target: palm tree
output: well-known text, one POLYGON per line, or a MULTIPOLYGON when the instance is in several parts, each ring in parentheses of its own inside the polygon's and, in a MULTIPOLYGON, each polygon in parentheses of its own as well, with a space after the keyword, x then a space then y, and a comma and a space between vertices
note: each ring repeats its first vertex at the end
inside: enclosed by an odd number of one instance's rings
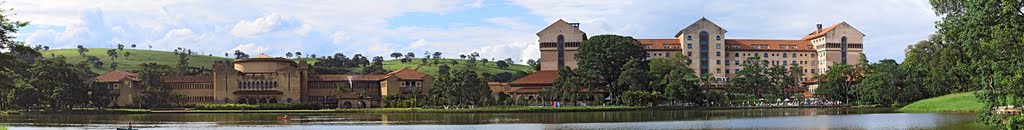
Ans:
POLYGON ((342 101, 344 94, 349 93, 350 91, 350 87, 352 87, 348 84, 347 84, 340 82, 335 84, 336 90, 338 93, 337 104, 338 102, 338 109, 341 109, 342 107, 342 101))

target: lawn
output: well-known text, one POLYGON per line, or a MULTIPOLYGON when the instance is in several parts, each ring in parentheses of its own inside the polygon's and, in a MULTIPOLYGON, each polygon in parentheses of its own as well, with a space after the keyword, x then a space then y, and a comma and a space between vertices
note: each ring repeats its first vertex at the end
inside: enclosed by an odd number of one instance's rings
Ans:
MULTIPOLYGON (((89 51, 84 54, 90 56, 95 56, 105 63, 102 68, 92 68, 91 70, 99 74, 103 74, 112 70, 109 66, 112 62, 119 62, 118 69, 121 70, 135 70, 139 69, 139 65, 143 63, 155 63, 165 65, 174 66, 178 64, 179 57, 172 52, 153 50, 127 49, 121 50, 118 51, 118 58, 112 60, 106 51, 112 48, 88 48, 89 51), (125 52, 130 52, 131 56, 124 56, 125 52)), ((59 56, 67 57, 68 62, 73 63, 81 62, 86 60, 86 57, 81 56, 76 49, 72 48, 73 49, 60 49, 44 51, 39 51, 44 57, 59 56)), ((213 63, 217 61, 234 60, 230 58, 220 57, 216 55, 212 56, 204 55, 192 55, 188 57, 190 66, 210 68, 213 63)))
POLYGON ((898 111, 905 112, 977 112, 985 110, 985 105, 980 100, 976 98, 974 92, 965 92, 961 93, 956 93, 917 101, 906 106, 902 108, 898 109, 898 111))
MULTIPOLYGON (((104 67, 90 69, 94 72, 101 74, 111 71, 109 67, 110 63, 115 62, 119 63, 118 70, 138 70, 141 63, 154 63, 173 66, 178 64, 178 56, 171 52, 156 50, 127 49, 118 51, 119 58, 111 59, 106 52, 109 48, 88 48, 89 51, 84 54, 90 56, 95 56, 105 63, 104 67), (125 57, 124 52, 130 52, 132 55, 125 57)), ((393 71, 407 67, 429 75, 436 76, 438 72, 438 68, 441 64, 423 64, 421 59, 415 59, 411 62, 403 63, 396 59, 391 58, 387 58, 384 64, 384 68, 389 71, 393 71)), ((499 74, 497 73, 507 72, 515 74, 517 72, 530 73, 534 72, 531 66, 520 64, 512 64, 506 69, 497 68, 496 62, 487 62, 477 61, 477 65, 476 70, 481 73, 499 74)), ((224 55, 217 55, 215 54, 211 56, 207 55, 192 55, 188 57, 190 66, 210 68, 212 64, 218 61, 232 60, 234 58, 220 57, 224 55)), ((56 56, 63 56, 67 57, 69 62, 74 63, 85 61, 86 57, 79 55, 77 49, 72 48, 70 49, 58 49, 39 52, 45 57, 56 56)), ((457 65, 448 65, 452 68, 463 67, 467 67, 468 60, 460 59, 440 59, 442 64, 449 64, 457 62, 457 65)), ((292 60, 300 61, 304 60, 311 64, 316 63, 316 59, 306 58, 296 58, 292 60)), ((256 54, 249 54, 252 56, 258 55, 256 54)), ((432 59, 428 62, 435 62, 432 59)), ((517 63, 526 63, 522 62, 517 61, 517 63)))

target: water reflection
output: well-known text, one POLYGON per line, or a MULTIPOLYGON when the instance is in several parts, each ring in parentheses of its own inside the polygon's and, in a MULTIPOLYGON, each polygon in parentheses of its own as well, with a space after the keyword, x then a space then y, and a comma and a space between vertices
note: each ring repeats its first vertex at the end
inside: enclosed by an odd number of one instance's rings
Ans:
POLYGON ((967 125, 976 117, 972 114, 904 113, 894 113, 891 109, 883 108, 840 109, 832 108, 805 108, 803 109, 757 109, 735 110, 656 110, 634 111, 597 112, 501 113, 279 113, 213 114, 27 114, 0 116, 0 121, 15 129, 51 128, 56 127, 93 128, 101 129, 121 127, 129 121, 134 123, 136 127, 164 129, 185 128, 250 129, 298 129, 379 128, 384 127, 402 129, 562 129, 709 129, 742 129, 759 128, 806 129, 829 128, 870 129, 906 129, 957 128, 967 125), (282 121, 274 118, 287 115, 292 119, 282 121))

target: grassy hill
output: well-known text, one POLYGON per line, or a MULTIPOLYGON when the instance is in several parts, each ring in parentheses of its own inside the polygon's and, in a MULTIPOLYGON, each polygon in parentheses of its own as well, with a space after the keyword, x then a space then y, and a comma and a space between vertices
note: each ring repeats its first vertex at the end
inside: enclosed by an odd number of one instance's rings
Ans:
MULTIPOLYGON (((106 51, 112 48, 88 48, 89 50, 85 55, 95 56, 103 61, 105 64, 103 68, 92 68, 92 71, 101 74, 111 71, 109 64, 115 61, 119 63, 118 70, 135 70, 139 69, 139 64, 146 63, 154 63, 166 65, 176 65, 178 61, 178 57, 172 52, 153 50, 126 49, 118 52, 119 57, 113 60, 107 55, 106 51), (133 55, 127 57, 123 56, 124 52, 129 52, 133 55)), ((389 59, 384 62, 384 69, 391 71, 408 67, 430 75, 437 75, 439 64, 424 65, 420 59, 415 59, 411 62, 403 63, 395 59, 389 59)), ((507 69, 501 69, 496 66, 495 62, 485 62, 477 61, 477 72, 495 74, 505 72, 513 73, 518 72, 530 73, 534 71, 530 66, 518 64, 513 64, 507 69)), ((234 60, 230 58, 216 56, 198 55, 193 55, 189 57, 189 66, 210 68, 215 61, 234 60)), ((50 57, 51 55, 67 57, 69 62, 75 63, 85 61, 86 57, 80 56, 76 49, 60 49, 44 51, 39 52, 45 57, 50 57)), ((455 59, 441 59, 442 64, 449 64, 453 62, 458 62, 458 65, 448 65, 453 68, 462 67, 466 67, 469 60, 455 59)), ((312 64, 317 60, 308 58, 297 58, 294 60, 304 60, 312 64)), ((433 63, 433 60, 428 61, 433 63)))
MULTIPOLYGON (((112 60, 106 53, 110 48, 88 48, 89 51, 84 55, 95 56, 105 63, 104 68, 92 68, 92 71, 101 74, 113 70, 108 66, 113 62, 119 62, 118 70, 135 70, 139 69, 139 65, 143 63, 154 63, 173 66, 177 64, 179 58, 172 52, 152 50, 125 49, 122 51, 118 50, 118 58, 112 60), (124 56, 124 52, 131 52, 130 56, 124 56)), ((81 56, 75 48, 69 49, 60 49, 44 51, 39 52, 45 57, 50 57, 52 54, 56 56, 67 56, 68 62, 77 63, 86 60, 86 57, 81 56)), ((233 60, 230 58, 202 55, 191 55, 189 58, 189 66, 210 68, 214 61, 233 60)))
POLYGON ((898 111, 905 112, 976 112, 980 111, 985 110, 985 105, 977 98, 975 96, 974 92, 964 92, 962 93, 956 93, 917 101, 906 106, 902 108, 898 109, 898 111))
MULTIPOLYGON (((384 68, 387 70, 395 70, 405 68, 417 69, 417 71, 428 74, 433 76, 437 75, 439 66, 443 64, 448 64, 452 68, 463 68, 467 67, 469 63, 468 60, 456 59, 442 59, 440 60, 442 64, 434 64, 424 65, 420 59, 414 59, 412 62, 402 63, 398 60, 391 59, 393 60, 386 60, 384 63, 384 68), (449 64, 454 62, 458 62, 458 64, 449 64)), ((534 69, 531 67, 526 65, 516 64, 511 65, 506 69, 501 69, 497 67, 496 62, 487 62, 477 61, 477 65, 476 70, 479 73, 485 73, 496 74, 504 72, 508 72, 514 74, 517 72, 530 73, 534 72, 534 69)), ((432 60, 427 61, 432 63, 435 61, 431 59, 432 60)))

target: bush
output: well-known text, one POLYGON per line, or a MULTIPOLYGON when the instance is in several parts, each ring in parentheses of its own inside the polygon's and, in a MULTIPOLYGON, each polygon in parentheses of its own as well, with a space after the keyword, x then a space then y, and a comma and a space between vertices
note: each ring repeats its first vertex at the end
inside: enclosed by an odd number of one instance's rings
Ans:
POLYGON ((1012 130, 1024 130, 1024 116, 1012 116, 1014 117, 1010 117, 1005 124, 1005 128, 1003 129, 1012 130))
POLYGON ((199 104, 195 105, 194 109, 199 110, 312 110, 324 108, 321 104, 317 103, 293 103, 291 104, 199 104))

